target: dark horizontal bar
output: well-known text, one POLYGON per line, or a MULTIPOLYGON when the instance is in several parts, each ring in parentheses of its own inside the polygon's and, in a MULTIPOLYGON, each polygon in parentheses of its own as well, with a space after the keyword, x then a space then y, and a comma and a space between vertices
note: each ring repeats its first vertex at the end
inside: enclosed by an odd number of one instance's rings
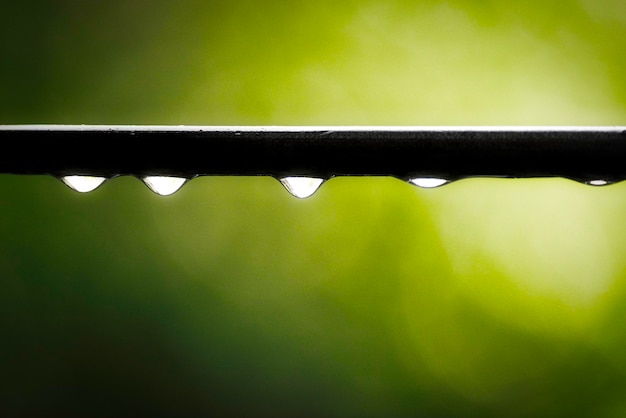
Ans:
POLYGON ((619 181, 626 179, 626 127, 343 127, 230 127, 160 126, 8 125, 0 126, 0 139, 5 146, 0 156, 0 173, 109 176, 120 175, 167 175, 185 177, 200 175, 268 175, 278 177, 298 175, 326 178, 341 175, 394 176, 403 179, 428 176, 454 179, 478 176, 515 177, 564 177, 584 181, 592 179, 619 181))

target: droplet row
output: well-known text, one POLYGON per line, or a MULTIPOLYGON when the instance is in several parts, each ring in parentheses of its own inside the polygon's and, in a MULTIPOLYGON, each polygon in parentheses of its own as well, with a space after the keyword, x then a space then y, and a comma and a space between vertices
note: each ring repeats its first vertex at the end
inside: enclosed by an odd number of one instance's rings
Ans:
MULTIPOLYGON (((315 177, 301 176, 289 176, 278 179, 285 189, 293 196, 300 199, 304 199, 313 195, 322 185, 327 179, 315 177)), ((169 176, 147 176, 140 179, 151 191, 161 196, 168 196, 173 194, 182 188, 190 179, 186 178, 169 176)), ((109 179, 105 177, 80 175, 60 176, 60 180, 69 187, 77 192, 84 193, 95 190, 109 179)), ((426 189, 437 188, 451 183, 453 180, 435 177, 419 177, 407 179, 407 182, 417 187, 426 189)), ((594 179, 582 182, 587 185, 599 187, 614 184, 613 181, 601 179, 594 179)))
MULTIPOLYGON (((172 194, 179 190, 188 180, 186 178, 163 176, 148 176, 141 179, 147 187, 155 193, 162 196, 167 196, 172 194)), ((72 176, 65 176, 60 178, 62 182, 72 189, 78 192, 83 193, 89 192, 95 190, 105 182, 108 179, 104 177, 90 176, 74 175, 72 176)))

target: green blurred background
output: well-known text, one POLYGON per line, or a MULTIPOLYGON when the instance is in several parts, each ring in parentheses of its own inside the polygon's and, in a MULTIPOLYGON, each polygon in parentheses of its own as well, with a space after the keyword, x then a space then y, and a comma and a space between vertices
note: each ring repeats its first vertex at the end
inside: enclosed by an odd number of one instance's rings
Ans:
MULTIPOLYGON (((4 416, 274 416, 348 417, 563 416, 621 417, 626 414, 626 183, 594 188, 561 179, 516 180, 468 179, 434 190, 422 190, 391 178, 334 178, 307 200, 293 199, 276 180, 265 177, 200 177, 171 197, 157 197, 135 178, 119 176, 88 195, 74 192, 52 177, 1 175, 0 188, 0 414, 4 416)), ((626 4, 621 0, 538 1, 265 1, 24 1, 4 1, 0 29, 0 123, 275 125, 624 125, 626 120, 626 4)), ((84 144, 94 152, 108 144, 84 144)))

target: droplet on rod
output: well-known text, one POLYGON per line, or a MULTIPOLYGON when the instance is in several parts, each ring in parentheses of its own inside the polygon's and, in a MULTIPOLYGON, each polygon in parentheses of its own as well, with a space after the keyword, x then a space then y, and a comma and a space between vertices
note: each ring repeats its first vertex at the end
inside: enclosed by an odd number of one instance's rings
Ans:
POLYGON ((65 176, 60 179, 69 187, 78 192, 84 193, 92 191, 99 187, 106 179, 105 177, 87 176, 74 175, 70 176, 65 176))
POLYGON ((587 181, 585 184, 593 186, 604 186, 612 184, 612 182, 606 180, 600 179, 595 179, 593 180, 587 181))
POLYGON ((301 199, 306 198, 310 196, 316 192, 324 181, 325 180, 320 178, 306 177, 284 177, 279 180, 289 193, 294 196, 301 199))
POLYGON ((187 179, 178 177, 158 176, 147 176, 142 179, 145 184, 155 193, 162 196, 167 196, 172 194, 179 190, 187 181, 187 179))
POLYGON ((424 188, 434 188, 439 187, 448 183, 449 183, 449 180, 440 178, 435 178, 425 177, 423 178, 417 178, 409 179, 409 182, 419 187, 424 188))

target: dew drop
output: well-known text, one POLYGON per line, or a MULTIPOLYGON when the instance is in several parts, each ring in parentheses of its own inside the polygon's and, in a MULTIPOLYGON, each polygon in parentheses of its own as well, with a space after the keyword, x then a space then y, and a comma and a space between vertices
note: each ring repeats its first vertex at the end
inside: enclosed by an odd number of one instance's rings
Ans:
POLYGON ((320 178, 304 177, 284 177, 279 180, 289 193, 294 196, 301 199, 306 198, 310 196, 316 192, 324 181, 325 180, 320 178))
POLYGON ((172 194, 179 190, 187 181, 187 179, 178 177, 158 176, 149 176, 142 179, 145 184, 155 193, 162 196, 167 196, 172 194))
POLYGON ((439 187, 448 183, 449 183, 449 180, 440 178, 413 178, 408 181, 413 184, 422 188, 434 188, 439 187))
POLYGON ((587 181, 585 184, 593 186, 604 186, 612 184, 612 182, 606 180, 600 179, 595 179, 593 180, 587 181))
POLYGON ((61 180, 69 187, 77 192, 84 193, 92 191, 99 187, 106 179, 105 177, 87 176, 74 175, 72 176, 67 176, 61 177, 61 180))

